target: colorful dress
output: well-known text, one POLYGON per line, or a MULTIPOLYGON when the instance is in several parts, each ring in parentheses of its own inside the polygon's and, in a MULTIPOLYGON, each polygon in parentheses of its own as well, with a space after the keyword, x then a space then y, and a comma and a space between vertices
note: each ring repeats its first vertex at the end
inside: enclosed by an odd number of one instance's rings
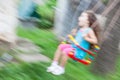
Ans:
MULTIPOLYGON (((75 39, 79 44, 81 47, 87 50, 90 48, 90 43, 84 39, 84 35, 88 34, 88 32, 92 29, 90 28, 86 28, 82 29, 82 27, 77 33, 76 37, 75 38, 75 39)), ((72 46, 75 50, 75 56, 80 59, 84 59, 86 55, 86 52, 85 52, 76 46, 77 45, 72 44, 72 46)))

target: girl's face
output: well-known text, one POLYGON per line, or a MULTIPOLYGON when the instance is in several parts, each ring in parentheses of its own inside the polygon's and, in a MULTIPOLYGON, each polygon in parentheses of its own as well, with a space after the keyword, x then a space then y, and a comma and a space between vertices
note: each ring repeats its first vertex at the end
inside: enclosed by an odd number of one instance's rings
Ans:
POLYGON ((88 16, 88 14, 84 12, 83 12, 78 19, 78 25, 82 27, 87 26, 85 25, 89 25, 88 16))

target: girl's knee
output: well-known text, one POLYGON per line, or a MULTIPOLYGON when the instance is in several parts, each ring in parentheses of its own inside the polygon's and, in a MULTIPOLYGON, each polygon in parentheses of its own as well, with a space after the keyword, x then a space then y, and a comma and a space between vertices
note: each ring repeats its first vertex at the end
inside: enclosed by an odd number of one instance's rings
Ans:
POLYGON ((63 49, 63 45, 61 43, 58 47, 59 50, 62 50, 63 49))
POLYGON ((57 47, 61 50, 63 50, 65 48, 65 44, 61 44, 57 47))
POLYGON ((66 55, 70 53, 70 52, 74 50, 71 48, 67 48, 63 50, 63 53, 66 55))
POLYGON ((57 47, 62 50, 63 50, 67 48, 71 48, 71 45, 69 44, 61 44, 57 47))

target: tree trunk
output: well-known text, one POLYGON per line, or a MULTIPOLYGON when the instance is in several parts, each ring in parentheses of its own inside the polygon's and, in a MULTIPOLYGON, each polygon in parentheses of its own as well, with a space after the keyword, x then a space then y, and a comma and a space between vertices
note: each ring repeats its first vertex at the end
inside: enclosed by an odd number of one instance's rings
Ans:
POLYGON ((109 29, 110 26, 114 26, 111 30, 109 34, 109 36, 104 36, 108 38, 102 43, 100 52, 99 52, 97 57, 96 58, 95 64, 93 66, 92 70, 94 73, 101 74, 105 75, 106 74, 114 71, 115 69, 116 60, 117 60, 119 54, 118 51, 120 36, 119 37, 120 33, 120 17, 119 13, 117 16, 117 20, 115 20, 115 23, 110 25, 109 25, 111 22, 113 18, 113 17, 120 8, 120 1, 111 11, 107 16, 108 20, 107 18, 106 27, 107 25, 109 29))
MULTIPOLYGON (((76 5, 75 7, 73 2, 77 1, 81 1, 79 0, 74 0, 76 1, 70 0, 58 0, 57 3, 56 11, 55 16, 54 33, 55 32, 58 38, 65 37, 70 31, 71 30, 70 27, 72 20, 72 18, 76 9, 75 10, 76 5)), ((77 6, 79 5, 75 3, 77 6)))

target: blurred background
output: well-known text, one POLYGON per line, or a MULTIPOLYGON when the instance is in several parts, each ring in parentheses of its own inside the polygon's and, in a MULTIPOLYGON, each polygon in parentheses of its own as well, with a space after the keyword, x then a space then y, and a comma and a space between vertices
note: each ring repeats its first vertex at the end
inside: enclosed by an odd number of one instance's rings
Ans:
POLYGON ((120 55, 119 57, 120 49, 119 43, 120 41, 120 6, 120 1, 118 0, 0 0, 0 80, 119 80, 120 78, 120 55), (102 43, 101 48, 92 64, 87 66, 69 59, 69 61, 67 65, 66 66, 66 73, 62 75, 58 76, 55 76, 51 74, 46 72, 46 69, 50 64, 54 55, 54 53, 57 48, 57 47, 66 35, 70 33, 72 29, 78 27, 77 23, 79 15, 86 10, 92 10, 95 12, 98 19, 100 23, 100 25, 102 29, 102 35, 103 39, 105 38, 102 43))

